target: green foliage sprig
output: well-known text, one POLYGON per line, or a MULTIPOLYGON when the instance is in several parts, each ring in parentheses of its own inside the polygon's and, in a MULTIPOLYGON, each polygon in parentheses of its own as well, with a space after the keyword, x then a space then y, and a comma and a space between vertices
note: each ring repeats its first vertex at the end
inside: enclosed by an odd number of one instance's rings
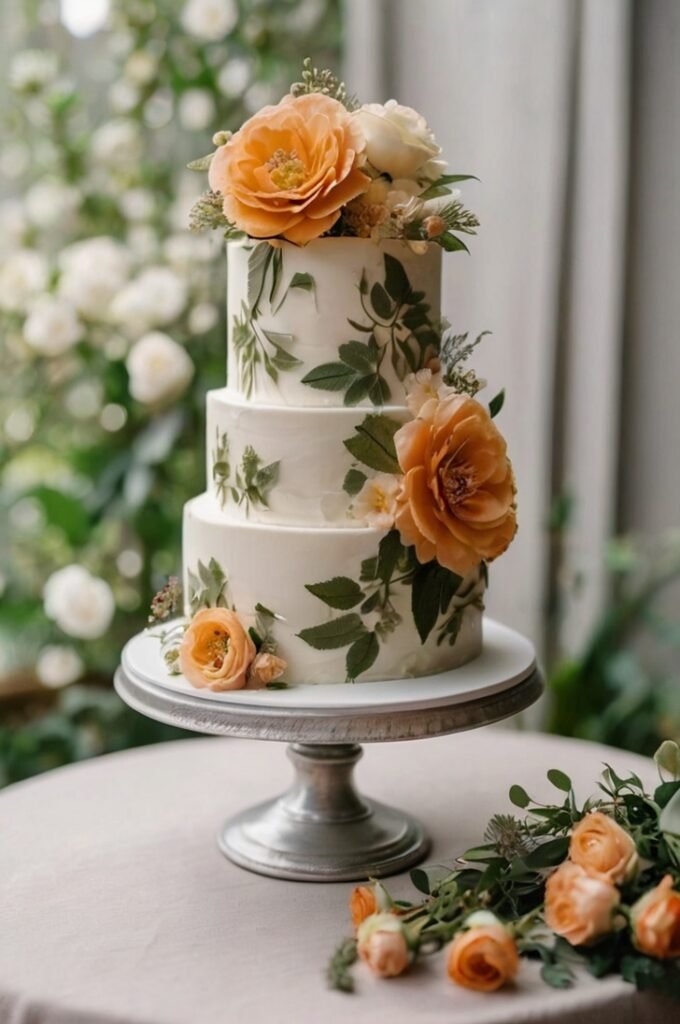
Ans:
POLYGON ((290 93, 294 96, 316 93, 321 93, 339 101, 350 111, 357 109, 359 102, 356 96, 348 93, 345 83, 339 79, 333 72, 327 69, 319 69, 313 66, 311 57, 304 58, 300 81, 295 83, 291 86, 290 93))

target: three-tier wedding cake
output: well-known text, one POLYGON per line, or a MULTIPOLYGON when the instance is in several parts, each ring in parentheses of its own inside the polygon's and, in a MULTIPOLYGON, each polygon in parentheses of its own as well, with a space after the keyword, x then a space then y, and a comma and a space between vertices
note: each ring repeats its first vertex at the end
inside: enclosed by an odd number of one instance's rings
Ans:
POLYGON ((304 79, 278 106, 265 108, 234 135, 220 133, 210 162, 210 190, 197 206, 195 221, 221 226, 228 238, 228 335, 227 386, 207 395, 208 490, 186 505, 183 543, 186 626, 174 662, 192 684, 218 690, 248 686, 331 683, 417 677, 460 666, 480 653, 486 563, 506 549, 515 533, 515 488, 505 444, 493 421, 503 396, 484 404, 476 397, 483 384, 465 363, 479 339, 453 333, 441 317, 441 252, 465 248, 459 233, 473 233, 476 221, 450 187, 465 177, 446 174, 430 129, 417 112, 394 103, 358 107, 332 77, 307 67, 304 79))

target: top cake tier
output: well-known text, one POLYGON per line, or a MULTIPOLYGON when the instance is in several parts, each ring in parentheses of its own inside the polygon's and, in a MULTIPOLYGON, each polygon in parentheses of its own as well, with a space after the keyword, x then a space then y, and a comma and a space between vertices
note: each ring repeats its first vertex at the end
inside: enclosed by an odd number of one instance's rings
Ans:
POLYGON ((414 253, 405 242, 393 240, 377 242, 356 238, 323 238, 300 248, 284 241, 277 249, 265 242, 228 243, 228 387, 231 392, 256 404, 316 407, 405 405, 404 381, 407 375, 429 365, 438 354, 440 337, 441 247, 430 243, 424 253, 414 253))

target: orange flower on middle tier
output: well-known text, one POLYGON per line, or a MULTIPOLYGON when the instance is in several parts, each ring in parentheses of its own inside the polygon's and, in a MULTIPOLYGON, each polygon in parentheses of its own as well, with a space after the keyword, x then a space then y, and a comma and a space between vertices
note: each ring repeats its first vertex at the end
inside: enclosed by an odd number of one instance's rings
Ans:
POLYGON ((224 216, 252 238, 284 238, 294 243, 305 244, 327 232, 339 218, 341 207, 368 189, 370 178, 360 169, 365 141, 357 123, 339 101, 319 93, 295 97, 287 96, 276 106, 266 107, 247 121, 213 156, 209 174, 210 187, 224 195, 224 216))
POLYGON ((515 483, 511 465, 506 452, 506 443, 484 406, 470 397, 456 394, 440 401, 431 420, 416 419, 399 428, 394 438, 398 459, 405 476, 396 521, 403 544, 415 546, 417 558, 422 564, 433 560, 463 577, 482 560, 490 561, 505 552, 516 532, 515 483))

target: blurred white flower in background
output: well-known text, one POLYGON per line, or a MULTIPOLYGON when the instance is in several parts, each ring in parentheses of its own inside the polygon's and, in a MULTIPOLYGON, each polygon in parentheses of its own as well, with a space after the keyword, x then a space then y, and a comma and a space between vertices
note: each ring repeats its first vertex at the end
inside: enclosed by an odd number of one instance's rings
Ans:
POLYGON ((111 588, 106 581, 89 573, 82 565, 72 564, 53 573, 46 582, 43 591, 44 609, 46 614, 64 633, 75 638, 89 640, 102 636, 110 626, 115 610, 115 602, 111 588))
POLYGON ((170 268, 155 265, 144 270, 121 290, 112 302, 111 313, 113 320, 126 330, 131 337, 138 337, 153 327, 169 324, 177 318, 186 306, 188 291, 186 281, 170 268))
POLYGON ((202 131, 210 125, 215 116, 215 106, 212 96, 206 89, 193 88, 185 91, 180 98, 178 106, 178 114, 182 127, 191 131, 202 131))
POLYGON ((218 73, 217 82, 220 91, 228 97, 234 97, 244 92, 250 81, 252 73, 252 64, 247 58, 235 57, 225 63, 218 73))
POLYGON ((38 92, 56 79, 59 69, 57 53, 48 50, 28 49, 16 54, 10 64, 9 81, 12 88, 19 92, 38 92))
POLYGON ((12 312, 25 312, 32 300, 46 288, 48 281, 48 265, 44 256, 36 251, 28 249, 19 249, 7 256, 0 265, 0 307, 12 312))
POLYGON ((23 329, 24 340, 36 353, 47 356, 55 356, 63 354, 79 340, 83 332, 74 306, 63 297, 50 295, 42 295, 31 308, 23 329))
POLYGON ((36 664, 36 673, 40 682, 46 687, 55 689, 67 686, 81 677, 84 671, 84 664, 75 649, 69 646, 59 645, 48 645, 41 650, 38 656, 36 664))
POLYGON ((181 16, 181 23, 186 32, 198 39, 206 41, 218 41, 234 28, 238 20, 239 12, 236 0, 187 0, 181 16))
POLYGON ((112 300, 128 279, 131 267, 130 255, 124 245, 109 236, 100 236, 74 243, 62 250, 59 259, 61 274, 58 287, 59 293, 70 301, 83 316, 94 319, 105 319, 112 300))
POLYGON ((135 51, 129 55, 124 67, 124 74, 127 79, 135 85, 140 86, 147 85, 155 77, 158 66, 158 61, 154 55, 146 49, 135 51))
POLYGON ((141 158, 143 146, 140 128, 136 122, 128 118, 118 118, 101 125, 94 133, 92 139, 92 156, 95 161, 108 168, 122 170, 130 168, 136 169, 141 158))
POLYGON ((119 200, 120 206, 122 211, 128 220, 135 221, 140 221, 150 219, 153 215, 155 207, 155 200, 153 194, 150 190, 142 188, 129 189, 122 193, 119 200))
POLYGON ((0 253, 20 246, 28 227, 28 222, 23 204, 19 199, 11 198, 0 202, 0 253))
POLYGON ((36 227, 49 228, 57 225, 62 229, 68 226, 67 222, 72 218, 80 203, 80 195, 79 190, 56 179, 44 178, 27 190, 25 197, 25 210, 29 221, 36 227))
POLYGON ((210 303, 200 303, 190 310, 188 318, 188 328, 190 333, 198 335, 206 333, 216 326, 219 318, 216 306, 210 303))
POLYGON ((126 365, 129 376, 129 388, 132 396, 141 403, 154 406, 160 405, 175 399, 184 392, 194 375, 194 366, 185 349, 165 333, 156 331, 147 334, 134 344, 127 358, 126 365))

